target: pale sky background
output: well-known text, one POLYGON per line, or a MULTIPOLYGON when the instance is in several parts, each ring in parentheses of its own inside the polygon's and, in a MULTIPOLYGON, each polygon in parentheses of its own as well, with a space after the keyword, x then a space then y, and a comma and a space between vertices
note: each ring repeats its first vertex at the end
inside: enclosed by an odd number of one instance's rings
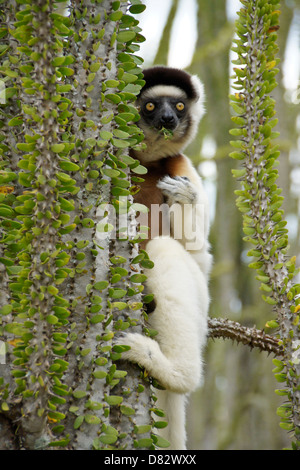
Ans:
MULTIPOLYGON (((197 33, 196 15, 197 11, 197 0, 180 0, 179 9, 174 22, 171 39, 172 43, 167 65, 182 68, 188 67, 192 59, 197 33)), ((147 7, 145 11, 137 16, 143 34, 146 38, 145 42, 141 44, 141 51, 137 54, 143 57, 145 67, 152 65, 171 4, 172 0, 143 0, 147 7)), ((300 41, 300 9, 298 9, 293 20, 288 39, 285 59, 282 65, 283 77, 283 83, 286 89, 286 99, 299 107, 298 131, 300 135, 300 51, 299 47, 300 41)), ((300 238, 300 136, 296 147, 291 151, 290 158, 293 168, 291 172, 291 191, 298 200, 298 214, 286 215, 291 238, 300 238)), ((198 168, 200 174, 205 177, 205 184, 211 201, 215 201, 216 164, 212 158, 215 152, 215 142, 208 136, 204 140, 201 152, 208 160, 200 164, 198 168)), ((227 17, 234 21, 237 12, 241 6, 240 0, 219 0, 227 2, 227 17)), ((282 8, 294 0, 282 0, 282 8)), ((210 216, 214 218, 214 209, 210 216)), ((232 75, 231 69, 228 74, 232 75)), ((211 203, 212 209, 215 204, 211 203)))
MULTIPOLYGON (((181 0, 179 6, 179 10, 175 19, 172 35, 172 46, 168 60, 168 65, 183 68, 189 66, 193 54, 197 33, 196 17, 197 3, 195 0, 181 0)), ((143 0, 147 7, 144 13, 137 15, 141 27, 143 31, 142 33, 146 38, 146 42, 142 44, 140 54, 144 58, 146 66, 151 65, 158 47, 162 31, 164 26, 171 6, 172 0, 143 0)), ((299 88, 300 72, 300 61, 299 38, 300 10, 294 19, 289 38, 286 59, 283 65, 284 69, 284 85, 289 90, 296 90, 299 88)), ((234 20, 241 5, 240 0, 227 0, 227 14, 228 18, 234 20)))

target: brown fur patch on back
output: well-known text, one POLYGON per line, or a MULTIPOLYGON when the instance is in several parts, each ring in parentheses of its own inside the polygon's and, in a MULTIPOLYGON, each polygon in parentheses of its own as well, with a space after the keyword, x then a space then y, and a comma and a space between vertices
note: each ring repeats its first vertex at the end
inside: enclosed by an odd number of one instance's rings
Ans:
POLYGON ((172 177, 179 176, 187 176, 193 183, 194 175, 194 170, 189 161, 185 156, 180 154, 176 156, 162 159, 157 162, 147 165, 148 172, 144 177, 144 181, 141 185, 141 189, 134 197, 135 202, 142 204, 148 207, 149 211, 148 216, 148 222, 144 224, 150 228, 147 239, 140 243, 140 247, 144 250, 148 240, 152 238, 153 234, 158 235, 163 235, 162 230, 162 213, 160 212, 158 220, 152 221, 156 225, 152 227, 151 220, 151 206, 155 204, 159 206, 166 202, 163 193, 157 186, 158 181, 167 175, 172 177))
POLYGON ((171 177, 178 176, 184 176, 189 178, 191 182, 195 182, 194 171, 194 169, 191 164, 187 157, 181 154, 178 155, 174 157, 170 157, 166 159, 166 165, 167 175, 168 173, 171 177))

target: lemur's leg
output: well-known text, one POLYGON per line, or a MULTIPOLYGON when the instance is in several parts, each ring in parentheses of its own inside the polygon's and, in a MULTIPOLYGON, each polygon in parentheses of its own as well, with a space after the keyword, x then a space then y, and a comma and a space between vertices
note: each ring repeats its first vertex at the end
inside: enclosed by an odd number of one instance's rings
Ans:
POLYGON ((189 392, 197 387, 202 376, 201 353, 206 340, 207 326, 207 313, 209 301, 207 283, 205 277, 196 263, 179 242, 170 237, 153 239, 149 242, 146 248, 150 258, 155 264, 154 268, 147 271, 147 289, 154 294, 156 305, 154 312, 149 315, 149 323, 158 333, 155 340, 140 334, 130 333, 119 339, 118 343, 128 345, 132 348, 122 354, 122 358, 138 363, 142 366, 166 388, 178 393, 185 393, 189 392))

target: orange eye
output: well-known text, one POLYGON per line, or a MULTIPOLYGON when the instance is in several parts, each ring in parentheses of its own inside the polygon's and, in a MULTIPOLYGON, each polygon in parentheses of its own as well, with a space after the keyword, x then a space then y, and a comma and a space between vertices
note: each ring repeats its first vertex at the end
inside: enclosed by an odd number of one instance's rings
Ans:
POLYGON ((179 111, 183 111, 185 107, 184 103, 180 102, 179 101, 176 105, 177 110, 179 111))
POLYGON ((148 111, 152 111, 156 108, 155 107, 154 103, 150 102, 148 102, 145 107, 146 107, 146 110, 148 111))

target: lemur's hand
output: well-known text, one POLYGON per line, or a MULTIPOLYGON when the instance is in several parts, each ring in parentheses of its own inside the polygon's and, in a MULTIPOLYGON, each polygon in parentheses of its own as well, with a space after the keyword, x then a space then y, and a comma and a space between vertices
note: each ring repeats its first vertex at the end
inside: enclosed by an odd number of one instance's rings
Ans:
POLYGON ((171 205, 175 203, 188 204, 192 204, 196 202, 197 196, 197 192, 194 186, 187 177, 181 176, 169 177, 171 176, 165 176, 158 182, 157 187, 162 190, 163 194, 168 198, 168 203, 171 205))

